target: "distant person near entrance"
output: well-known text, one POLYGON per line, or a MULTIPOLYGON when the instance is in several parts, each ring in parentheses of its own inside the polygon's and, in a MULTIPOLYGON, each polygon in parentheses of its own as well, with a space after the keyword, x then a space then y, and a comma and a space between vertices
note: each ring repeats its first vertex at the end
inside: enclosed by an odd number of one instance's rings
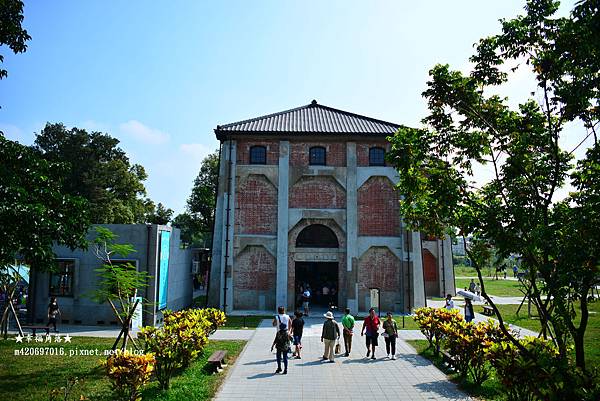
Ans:
POLYGON ((328 311, 324 316, 326 319, 323 325, 321 340, 321 342, 324 342, 324 351, 323 360, 328 359, 330 363, 334 363, 334 349, 336 341, 339 340, 340 334, 339 326, 335 320, 332 312, 328 311))
POLYGON ((371 359, 376 359, 375 354, 375 349, 378 344, 378 332, 380 323, 380 319, 375 313, 374 308, 370 308, 369 312, 369 316, 364 319, 361 335, 362 336, 366 334, 367 358, 371 355, 371 359))
POLYGON ((353 330, 355 323, 355 319, 350 313, 350 309, 346 307, 343 319, 342 317, 343 334, 345 349, 345 356, 348 357, 351 351, 352 342, 353 334, 353 330))
POLYGON ((302 296, 303 301, 304 315, 308 317, 309 315, 309 303, 311 295, 310 288, 311 287, 307 287, 304 291, 303 295, 302 296))

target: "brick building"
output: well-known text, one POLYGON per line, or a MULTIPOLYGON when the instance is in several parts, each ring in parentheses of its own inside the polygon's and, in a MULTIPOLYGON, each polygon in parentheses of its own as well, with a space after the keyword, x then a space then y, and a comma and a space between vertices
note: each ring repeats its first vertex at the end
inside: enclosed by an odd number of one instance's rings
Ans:
POLYGON ((297 305, 299 285, 309 283, 313 290, 313 304, 326 305, 328 300, 356 311, 366 311, 371 305, 371 289, 378 288, 381 309, 405 312, 425 304, 425 296, 441 296, 455 291, 450 241, 428 241, 417 232, 407 232, 399 215, 398 194, 393 188, 398 179, 397 170, 385 164, 385 153, 390 147, 385 137, 393 134, 399 125, 324 106, 312 101, 310 105, 239 122, 217 126, 214 133, 221 142, 219 181, 211 272, 208 294, 210 303, 229 311, 252 310, 273 311, 277 305, 286 305, 289 310, 297 305), (328 297, 318 294, 323 285, 336 289, 336 295, 328 297))

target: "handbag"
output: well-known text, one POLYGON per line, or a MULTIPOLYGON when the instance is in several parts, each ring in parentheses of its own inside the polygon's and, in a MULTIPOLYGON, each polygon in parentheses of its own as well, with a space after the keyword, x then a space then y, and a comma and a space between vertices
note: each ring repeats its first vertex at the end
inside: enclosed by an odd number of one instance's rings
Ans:
POLYGON ((335 354, 339 354, 341 352, 341 348, 340 345, 339 340, 338 340, 335 346, 334 352, 335 354))
POLYGON ((389 334, 385 332, 383 332, 382 335, 384 338, 388 338, 389 336, 389 334))

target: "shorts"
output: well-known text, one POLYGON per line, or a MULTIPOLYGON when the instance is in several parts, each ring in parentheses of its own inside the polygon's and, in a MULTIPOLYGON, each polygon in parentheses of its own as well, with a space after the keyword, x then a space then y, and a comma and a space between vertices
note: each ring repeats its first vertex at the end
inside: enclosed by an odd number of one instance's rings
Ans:
POLYGON ((309 303, 308 301, 304 301, 303 304, 303 308, 307 309, 309 307, 309 303))
POLYGON ((294 335, 293 338, 293 345, 301 345, 301 340, 302 336, 301 335, 299 336, 294 335))
POLYGON ((378 346, 378 335, 366 335, 366 346, 369 347, 370 345, 377 346, 378 346))

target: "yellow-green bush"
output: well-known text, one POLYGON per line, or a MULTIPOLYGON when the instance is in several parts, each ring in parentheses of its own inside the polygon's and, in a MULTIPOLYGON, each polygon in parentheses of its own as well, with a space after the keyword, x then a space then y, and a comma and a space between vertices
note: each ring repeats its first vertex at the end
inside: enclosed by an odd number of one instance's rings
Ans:
POLYGON ((106 371, 113 388, 115 395, 119 400, 138 401, 142 399, 141 394, 141 388, 149 381, 154 368, 155 360, 153 354, 137 355, 124 351, 117 350, 116 353, 109 356, 106 362, 106 371))
POLYGON ((201 314, 210 324, 208 328, 210 334, 214 333, 218 328, 225 325, 226 321, 226 316, 224 312, 218 309, 214 308, 206 308, 199 310, 201 314))
POLYGON ((437 356, 440 348, 440 344, 445 334, 444 325, 451 325, 458 321, 464 321, 464 320, 458 309, 449 310, 445 308, 437 308, 426 307, 416 309, 414 319, 418 325, 421 331, 427 338, 431 347, 434 347, 434 351, 437 356))

